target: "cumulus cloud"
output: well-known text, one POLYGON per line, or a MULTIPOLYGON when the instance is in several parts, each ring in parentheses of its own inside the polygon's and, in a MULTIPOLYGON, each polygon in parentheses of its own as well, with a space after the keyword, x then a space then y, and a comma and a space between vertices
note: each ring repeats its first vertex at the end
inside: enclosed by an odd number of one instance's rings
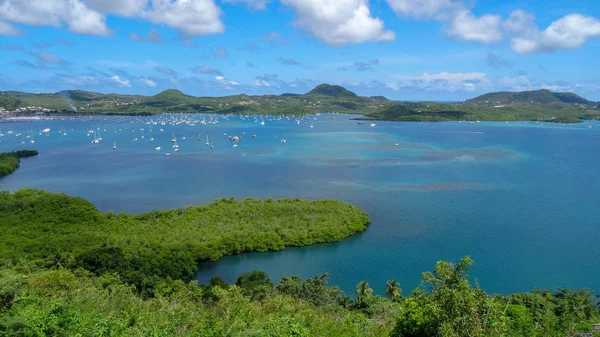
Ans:
POLYGON ((245 3, 251 8, 257 10, 262 10, 266 9, 266 6, 269 1, 270 0, 222 0, 222 2, 227 3, 245 3))
POLYGON ((195 73, 207 75, 222 76, 223 76, 223 73, 220 71, 211 67, 206 65, 202 65, 194 68, 191 70, 195 73))
POLYGON ((576 13, 567 15, 553 22, 544 30, 540 32, 533 15, 520 9, 513 11, 507 19, 503 20, 499 15, 489 14, 477 16, 462 2, 450 0, 387 0, 388 4, 398 16, 408 16, 418 19, 433 19, 444 23, 446 36, 460 40, 478 42, 487 44, 500 41, 505 37, 509 37, 511 49, 520 54, 528 54, 564 50, 577 49, 589 39, 600 35, 600 19, 576 13))
POLYGON ((295 9, 296 19, 295 24, 299 27, 308 31, 317 39, 329 45, 336 46, 374 41, 385 42, 395 40, 395 33, 384 28, 384 24, 381 19, 373 17, 370 12, 368 0, 331 0, 327 1, 317 0, 282 0, 283 4, 291 6, 295 9))
POLYGON ((437 18, 442 19, 452 15, 452 13, 463 8, 461 3, 450 0, 387 0, 388 4, 397 15, 402 16, 408 16, 420 19, 424 19, 437 18))
POLYGON ((120 87, 124 87, 131 88, 131 85, 128 80, 123 80, 117 75, 115 75, 111 77, 111 80, 115 83, 120 87))
POLYGON ((20 35, 20 31, 15 28, 15 27, 8 23, 0 20, 0 35, 20 35))
POLYGON ((228 89, 232 89, 231 85, 232 86, 239 86, 240 84, 238 81, 225 79, 223 76, 215 76, 215 78, 216 82, 223 86, 224 88, 228 89))
POLYGON ((66 23, 69 30, 77 34, 106 36, 111 33, 105 23, 105 16, 98 12, 88 7, 84 3, 79 0, 55 0, 35 1, 3 0, 0 4, 0 19, 21 24, 39 26, 60 26, 62 22, 66 23))
POLYGON ((145 10, 141 16, 147 19, 154 23, 163 24, 178 30, 187 35, 205 35, 219 33, 224 33, 225 27, 220 18, 222 13, 220 8, 215 4, 214 0, 151 0, 151 9, 145 10))
POLYGON ((539 31, 536 26, 529 21, 521 26, 516 25, 514 31, 518 36, 512 39, 510 44, 512 49, 519 54, 528 54, 546 52, 550 52, 560 50, 569 50, 576 49, 582 46, 584 42, 590 38, 600 36, 600 20, 593 17, 577 14, 569 14, 553 22, 544 31, 539 31), (520 27, 525 27, 518 31, 520 27))
POLYGON ((486 14, 479 17, 475 16, 470 10, 462 10, 452 19, 450 24, 445 30, 447 35, 461 40, 487 43, 496 42, 502 39, 501 23, 502 21, 500 15, 494 15, 486 14))
POLYGON ((146 42, 152 42, 157 43, 162 41, 163 39, 162 35, 157 30, 153 28, 145 35, 147 36, 141 36, 134 32, 131 32, 129 35, 130 39, 135 41, 146 42))
POLYGON ((147 6, 148 0, 86 0, 87 3, 93 8, 103 13, 110 13, 119 15, 127 17, 135 15, 140 13, 147 6))

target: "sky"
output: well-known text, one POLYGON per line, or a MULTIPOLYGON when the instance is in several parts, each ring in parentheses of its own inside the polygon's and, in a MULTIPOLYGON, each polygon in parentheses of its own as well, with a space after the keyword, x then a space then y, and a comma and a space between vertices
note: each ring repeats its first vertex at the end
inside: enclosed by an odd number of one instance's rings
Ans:
POLYGON ((493 91, 515 91, 544 89, 575 92, 588 99, 600 101, 600 0, 269 0, 0 0, 0 90, 14 90, 30 92, 54 92, 70 89, 83 89, 97 92, 153 95, 170 88, 195 96, 219 96, 243 93, 254 94, 304 93, 320 83, 341 85, 361 95, 381 95, 398 100, 458 101, 493 91))

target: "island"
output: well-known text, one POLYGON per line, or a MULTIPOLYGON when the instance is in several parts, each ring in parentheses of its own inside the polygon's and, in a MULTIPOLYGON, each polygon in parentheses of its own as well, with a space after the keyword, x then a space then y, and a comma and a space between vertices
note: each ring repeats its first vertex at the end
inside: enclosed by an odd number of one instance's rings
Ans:
POLYGON ((137 214, 101 212, 85 199, 33 189, 25 189, 14 192, 0 192, 0 334, 8 336, 354 336, 426 337, 431 336, 510 336, 559 337, 590 334, 600 329, 600 311, 592 291, 567 289, 545 290, 506 295, 489 294, 472 282, 469 272, 474 261, 468 256, 455 263, 439 260, 432 271, 423 273, 423 284, 406 295, 397 280, 386 281, 385 294, 377 295, 366 280, 358 283, 355 294, 345 294, 337 287, 328 285, 328 273, 306 279, 284 276, 276 284, 262 271, 247 271, 230 284, 216 275, 205 285, 189 279, 198 263, 231 254, 282 249, 286 247, 338 241, 368 229, 369 217, 355 206, 335 200, 266 199, 243 199, 223 198, 206 205, 137 214))
POLYGON ((533 91, 488 93, 462 102, 447 103, 437 102, 409 102, 393 101, 381 96, 360 96, 338 85, 321 84, 304 94, 258 95, 253 96, 244 94, 220 97, 196 97, 185 94, 178 90, 169 89, 152 96, 112 94, 104 94, 79 90, 67 90, 54 93, 28 93, 12 91, 0 91, 0 114, 7 116, 40 115, 69 115, 80 116, 100 114, 145 115, 164 113, 262 114, 295 116, 327 112, 332 112, 363 115, 360 119, 403 121, 457 121, 461 120, 474 121, 515 121, 520 120, 571 123, 600 118, 600 103, 587 100, 573 93, 552 92, 544 89, 533 91))
POLYGON ((0 178, 13 173, 16 169, 20 167, 20 159, 26 157, 38 155, 38 152, 34 150, 19 150, 21 151, 16 151, 5 153, 0 153, 0 178))

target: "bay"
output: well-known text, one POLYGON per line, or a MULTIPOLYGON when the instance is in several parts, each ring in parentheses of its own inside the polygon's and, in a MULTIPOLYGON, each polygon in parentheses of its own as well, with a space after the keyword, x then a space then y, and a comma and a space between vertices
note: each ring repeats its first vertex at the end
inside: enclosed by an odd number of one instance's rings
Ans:
POLYGON ((292 118, 186 115, 166 115, 150 117, 113 117, 25 122, 0 124, 0 152, 34 148, 40 155, 22 160, 21 167, 15 173, 0 179, 0 190, 11 190, 32 187, 84 197, 101 210, 137 212, 201 204, 220 197, 262 197, 335 198, 355 204, 370 214, 372 223, 366 232, 338 243, 288 249, 278 252, 244 254, 201 264, 195 278, 203 284, 217 273, 230 282, 243 272, 256 269, 264 270, 276 281, 283 275, 308 277, 330 272, 331 283, 352 294, 357 283, 366 279, 378 293, 382 293, 387 279, 396 278, 407 292, 418 286, 422 272, 431 269, 437 260, 457 260, 468 254, 476 261, 471 273, 488 292, 508 293, 543 288, 566 287, 600 289, 596 272, 600 267, 600 122, 566 125, 528 122, 494 123, 449 122, 445 123, 414 123, 382 122, 359 124, 348 115, 323 114, 314 118, 301 118, 299 124, 292 118), (240 136, 244 139, 234 148, 228 136, 240 136), (179 152, 174 152, 171 141, 174 133, 178 140, 179 152), (104 139, 93 145, 91 129, 104 139), (206 146, 206 135, 214 146, 214 151, 206 146))

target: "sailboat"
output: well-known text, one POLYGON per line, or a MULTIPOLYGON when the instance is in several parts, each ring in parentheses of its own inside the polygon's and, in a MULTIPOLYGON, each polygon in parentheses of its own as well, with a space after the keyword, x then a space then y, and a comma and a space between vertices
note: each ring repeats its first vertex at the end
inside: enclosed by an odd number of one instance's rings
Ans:
POLYGON ((176 136, 174 132, 173 135, 172 141, 174 144, 177 140, 176 141, 176 136))
POLYGON ((113 150, 116 150, 116 141, 115 141, 113 146, 113 150))
POLYGON ((94 138, 92 141, 92 144, 96 144, 100 142, 100 141, 97 137, 95 132, 93 130, 94 138))
POLYGON ((207 136, 207 140, 205 145, 208 146, 210 145, 209 140, 208 134, 207 136))

